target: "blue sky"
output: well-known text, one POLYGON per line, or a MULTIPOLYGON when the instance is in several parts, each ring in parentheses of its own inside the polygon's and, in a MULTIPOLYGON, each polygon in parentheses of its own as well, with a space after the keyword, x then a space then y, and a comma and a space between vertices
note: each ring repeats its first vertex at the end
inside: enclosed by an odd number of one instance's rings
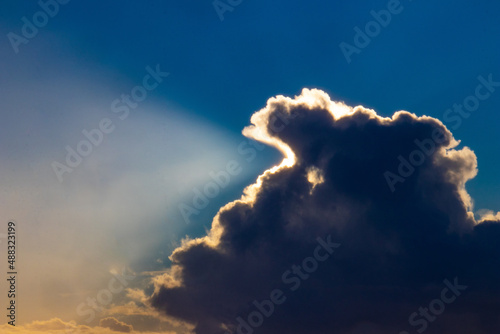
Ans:
MULTIPOLYGON (((4 38, 3 56, 22 68, 23 58, 36 55, 40 67, 44 68, 43 55, 57 56, 72 64, 80 64, 89 71, 104 69, 109 72, 133 82, 142 77, 145 64, 159 63, 172 74, 164 86, 154 92, 156 96, 167 99, 237 134, 246 125, 252 112, 262 107, 262 101, 277 94, 294 95, 303 87, 322 88, 338 99, 373 108, 384 116, 402 109, 421 115, 426 114, 443 120, 443 112, 472 93, 479 75, 499 77, 499 46, 496 40, 499 28, 497 21, 498 5, 494 3, 478 3, 469 1, 430 3, 422 1, 401 1, 402 11, 392 17, 391 21, 348 65, 339 47, 340 42, 353 43, 354 27, 362 27, 373 19, 369 11, 387 8, 387 1, 356 2, 245 1, 223 14, 225 21, 220 21, 211 1, 123 3, 118 6, 110 3, 69 1, 29 44, 20 46, 20 56, 15 55, 4 38)), ((499 96, 495 93, 455 131, 456 137, 474 149, 480 160, 480 174, 468 185, 479 205, 490 207, 499 205, 493 195, 500 184, 496 171, 500 163, 496 152, 500 144, 494 140, 499 96)), ((38 4, 34 3, 7 4, 1 14, 3 30, 17 32, 21 29, 21 18, 39 10, 38 4)), ((53 71, 64 70, 61 63, 54 65, 53 71)))
MULTIPOLYGON (((364 31, 367 23, 374 20, 372 11, 386 10, 392 1, 282 1, 244 0, 219 16, 212 1, 181 1, 109 2, 72 0, 60 5, 58 10, 28 43, 13 47, 8 34, 22 35, 23 17, 31 19, 42 7, 35 1, 11 2, 3 5, 0 15, 0 103, 3 120, 0 126, 0 155, 3 162, 2 195, 13 207, 2 219, 39 220, 24 223, 34 231, 45 225, 62 235, 72 229, 63 225, 81 210, 88 214, 81 222, 105 216, 104 226, 112 230, 123 220, 131 219, 116 237, 110 237, 96 224, 82 231, 86 243, 93 239, 90 231, 99 231, 100 245, 93 255, 79 259, 82 265, 101 252, 110 260, 94 269, 105 274, 113 267, 128 265, 139 271, 158 270, 184 235, 201 236, 210 226, 210 221, 222 205, 240 196, 242 189, 266 169, 280 161, 281 155, 272 147, 256 150, 256 157, 248 160, 237 149, 246 139, 241 133, 254 112, 264 107, 268 98, 278 95, 295 96, 305 87, 323 89, 334 100, 373 109, 380 115, 390 117, 395 111, 406 110, 419 116, 428 115, 443 121, 461 143, 474 151, 478 160, 478 175, 466 185, 475 203, 474 210, 486 209, 500 212, 500 142, 498 138, 500 87, 493 87, 489 94, 467 118, 460 117, 460 122, 445 120, 446 111, 474 94, 482 78, 500 82, 499 3, 491 1, 426 2, 421 0, 401 0, 389 22, 348 60, 340 47, 342 42, 355 46, 356 26, 364 31), (75 146, 82 137, 81 130, 96 127, 105 116, 115 120, 116 130, 84 162, 59 185, 51 168, 51 162, 64 160, 66 145, 75 146), (187 225, 178 211, 178 203, 191 203, 194 189, 203 187, 210 178, 208 172, 224 170, 229 160, 236 160, 243 170, 187 225), (111 102, 142 82, 148 66, 157 66, 169 74, 130 117, 130 121, 121 123, 110 109, 111 102), (154 240, 129 250, 121 244, 130 243, 140 234, 154 240), (134 196, 124 194, 133 191, 143 194, 149 210, 141 210, 134 196), (40 206, 24 213, 22 207, 29 204, 40 206), (62 217, 60 222, 52 224, 45 221, 62 217), (130 209, 117 215, 108 212, 130 209)), ((53 301, 54 312, 31 309, 26 321, 39 320, 59 314, 65 320, 75 320, 74 309, 82 294, 58 306, 53 301)), ((103 274, 99 281, 90 287, 80 280, 67 290, 95 291, 108 278, 103 274)), ((34 292, 41 302, 44 298, 42 286, 34 292)), ((49 246, 54 241, 48 237, 42 244, 56 254, 49 246)), ((25 232, 27 240, 36 240, 36 233, 25 232)), ((30 248, 26 253, 37 253, 37 248, 30 248)), ((44 284, 50 288, 50 274, 44 284)))

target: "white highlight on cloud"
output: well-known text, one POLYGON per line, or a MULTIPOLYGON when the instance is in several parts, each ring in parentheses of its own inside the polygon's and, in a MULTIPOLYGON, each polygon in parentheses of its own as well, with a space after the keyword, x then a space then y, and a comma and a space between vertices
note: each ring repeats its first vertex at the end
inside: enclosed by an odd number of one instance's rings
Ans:
POLYGON ((312 193, 315 187, 320 184, 324 183, 324 176, 322 171, 316 167, 312 166, 312 167, 307 168, 307 180, 312 184, 310 193, 312 193))
POLYGON ((478 222, 479 223, 489 220, 496 221, 500 221, 500 211, 495 213, 494 211, 486 209, 481 209, 476 212, 479 217, 478 222))

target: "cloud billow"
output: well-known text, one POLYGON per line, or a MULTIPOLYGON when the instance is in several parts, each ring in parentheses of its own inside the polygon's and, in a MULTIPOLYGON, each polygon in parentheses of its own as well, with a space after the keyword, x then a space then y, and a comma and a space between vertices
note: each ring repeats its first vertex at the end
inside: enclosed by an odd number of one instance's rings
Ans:
POLYGON ((133 331, 133 326, 127 324, 118 320, 117 319, 112 317, 107 317, 109 318, 104 318, 100 320, 99 325, 104 328, 109 328, 114 331, 119 332, 129 333, 133 331))
POLYGON ((497 285, 500 278, 500 223, 494 216, 477 222, 472 212, 472 201, 465 190, 465 183, 477 174, 476 156, 468 147, 457 149, 458 142, 439 120, 402 111, 389 118, 380 117, 372 110, 331 101, 327 94, 319 90, 304 89, 301 95, 293 99, 280 96, 269 99, 267 106, 252 116, 252 125, 244 129, 244 135, 278 148, 285 156, 281 165, 264 172, 253 185, 247 187, 242 198, 221 208, 206 237, 185 241, 172 255, 173 267, 154 279, 155 291, 150 300, 152 305, 170 315, 194 324, 197 334, 250 333, 236 319, 248 320, 247 316, 256 310, 255 301, 269 300, 271 291, 279 288, 286 298, 254 331, 258 333, 313 333, 367 334, 408 332, 414 333, 425 328, 426 333, 491 333, 499 330, 500 290, 497 285), (295 289, 283 277, 283 273, 312 254, 319 238, 329 237, 342 245, 295 289), (441 138, 422 163, 391 192, 383 173, 398 170, 399 156, 408 157, 416 149, 415 142, 431 139, 438 132, 441 138), (427 320, 420 314, 409 323, 409 316, 439 297, 447 283, 455 280, 468 288, 434 320, 427 320), (286 125, 276 130, 275 122, 277 118, 286 125))

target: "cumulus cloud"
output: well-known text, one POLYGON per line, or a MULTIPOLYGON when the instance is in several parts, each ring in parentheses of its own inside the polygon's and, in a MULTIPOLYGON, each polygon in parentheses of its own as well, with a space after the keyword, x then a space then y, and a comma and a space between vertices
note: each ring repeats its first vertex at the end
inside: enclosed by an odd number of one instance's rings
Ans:
POLYGON ((43 321, 34 321, 31 323, 26 325, 26 328, 30 330, 48 331, 51 330, 63 330, 67 328, 74 328, 77 326, 73 323, 67 323, 58 318, 54 318, 49 320, 43 321))
POLYGON ((471 212, 472 202, 465 189, 465 183, 477 174, 476 156, 468 147, 456 148, 459 143, 439 120, 402 111, 397 112, 390 118, 380 117, 375 111, 358 106, 353 108, 332 100, 323 91, 304 89, 301 95, 293 99, 281 96, 269 99, 266 106, 251 117, 252 125, 243 130, 245 135, 275 147, 285 154, 282 164, 263 173, 256 182, 245 189, 242 198, 222 207, 212 222, 212 228, 205 237, 185 241, 172 254, 173 267, 154 279, 155 290, 150 300, 153 306, 169 315, 194 324, 196 334, 231 333, 317 333, 363 334, 411 332, 423 328, 422 321, 427 321, 426 333, 491 333, 499 330, 500 292, 498 285, 500 277, 500 225, 497 217, 484 223, 477 222, 471 212), (421 321, 418 327, 409 323, 409 316, 438 297, 447 283, 468 287, 438 318, 421 321), (316 271, 306 275, 303 269, 283 277, 293 265, 299 265, 316 250, 318 237, 324 241, 341 243, 329 259, 321 263, 316 271), (418 147, 415 141, 428 143, 423 161, 391 191, 385 176, 387 171, 397 174, 401 156, 407 159, 418 147), (255 301, 269 300, 276 289, 282 291, 281 301, 257 328, 243 328, 238 319, 246 320, 257 308, 255 301))
POLYGON ((498 212, 495 214, 492 210, 482 209, 483 210, 478 210, 477 214, 478 214, 480 218, 479 221, 482 222, 490 220, 495 221, 500 221, 500 212, 498 212))
MULTIPOLYGON (((184 322, 166 315, 150 305, 145 296, 144 291, 137 289, 128 289, 127 296, 132 299, 136 299, 136 301, 131 301, 121 305, 114 305, 104 311, 103 316, 113 318, 117 317, 127 323, 132 324, 135 331, 150 332, 174 332, 177 334, 183 334, 192 333, 193 326, 184 322)), ((103 327, 107 327, 101 323, 99 324, 103 327)))
POLYGON ((133 330, 133 326, 127 324, 118 320, 117 319, 112 317, 107 317, 109 318, 104 318, 100 320, 99 325, 104 328, 109 328, 115 331, 120 332, 129 333, 133 330))
POLYGON ((113 317, 109 317, 107 318, 101 319, 99 326, 95 326, 77 325, 74 321, 66 322, 58 318, 53 318, 49 320, 36 321, 23 325, 12 326, 7 324, 0 325, 0 333, 5 334, 44 334, 48 333, 53 334, 114 334, 126 333, 147 334, 181 334, 188 333, 187 331, 169 330, 164 328, 158 329, 134 330, 132 326, 120 321, 113 317))
POLYGON ((118 332, 108 328, 104 328, 99 326, 93 327, 82 325, 77 325, 74 321, 66 322, 58 318, 53 318, 49 320, 36 321, 20 326, 19 325, 13 326, 7 324, 3 325, 0 325, 0 332, 7 334, 15 334, 19 333, 26 334, 41 334, 45 333, 58 334, 65 334, 72 333, 77 334, 81 333, 92 334, 117 334, 118 332))

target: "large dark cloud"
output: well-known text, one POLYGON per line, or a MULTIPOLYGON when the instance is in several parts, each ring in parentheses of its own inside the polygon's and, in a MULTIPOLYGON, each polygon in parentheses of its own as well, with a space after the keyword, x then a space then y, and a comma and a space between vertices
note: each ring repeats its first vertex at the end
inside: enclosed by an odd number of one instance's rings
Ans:
MULTIPOLYGON (((173 266, 168 273, 155 279, 156 288, 150 303, 168 314, 196 325, 196 333, 237 333, 237 316, 245 319, 257 308, 251 303, 270 298, 271 290, 280 289, 286 298, 255 332, 260 333, 341 333, 398 333, 403 330, 414 333, 423 328, 421 315, 413 319, 421 325, 409 325, 409 316, 440 296, 447 282, 467 286, 453 302, 445 305, 445 311, 427 324, 426 333, 493 333, 499 331, 500 293, 500 224, 493 219, 477 222, 470 211, 472 204, 465 190, 465 182, 476 175, 476 157, 469 148, 456 149, 458 143, 441 122, 430 117, 419 117, 406 112, 398 112, 391 118, 382 118, 373 111, 359 107, 353 108, 331 101, 327 94, 317 90, 304 90, 301 96, 291 99, 280 96, 269 100, 267 106, 252 117, 253 126, 244 129, 245 135, 277 147, 287 156, 282 165, 264 173, 255 184, 248 187, 242 199, 224 206, 215 218, 210 232, 206 237, 186 242, 172 254, 173 266), (293 284, 283 281, 282 276, 294 264, 299 265, 316 250, 318 237, 342 244, 293 292, 293 284), (394 183, 392 191, 387 181, 388 171, 397 175, 401 155, 406 161, 418 147, 415 140, 427 143, 429 150, 421 164, 401 182, 394 183)), ((449 299, 454 294, 448 289, 444 296, 449 299)))

